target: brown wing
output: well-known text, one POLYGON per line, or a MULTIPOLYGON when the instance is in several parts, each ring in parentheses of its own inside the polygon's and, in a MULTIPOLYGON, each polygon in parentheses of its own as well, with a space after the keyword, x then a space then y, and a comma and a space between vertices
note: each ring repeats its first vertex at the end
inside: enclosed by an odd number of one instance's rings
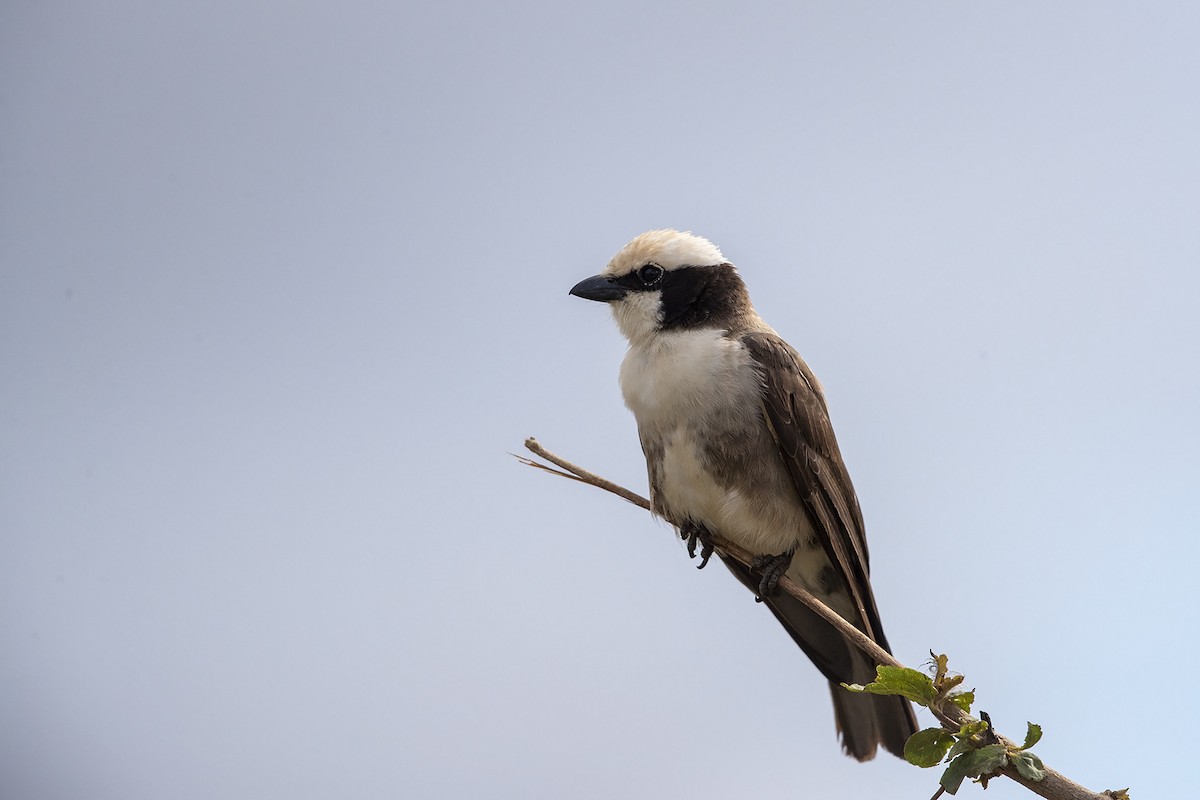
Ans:
POLYGON ((869 560, 861 513, 855 493, 837 444, 820 385, 799 354, 778 336, 771 333, 747 333, 741 339, 760 367, 764 383, 763 403, 766 417, 799 497, 824 548, 841 575, 860 614, 860 620, 850 620, 887 649, 869 581, 869 560))

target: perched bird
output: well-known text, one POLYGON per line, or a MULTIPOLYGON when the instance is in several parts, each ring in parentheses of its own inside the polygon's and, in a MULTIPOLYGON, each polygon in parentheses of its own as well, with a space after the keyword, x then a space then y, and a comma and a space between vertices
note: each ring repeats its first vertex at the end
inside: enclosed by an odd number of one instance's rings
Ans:
POLYGON ((607 303, 630 346, 619 373, 624 400, 635 416, 647 464, 653 512, 677 526, 693 558, 699 542, 703 567, 711 553, 714 533, 756 554, 752 570, 731 559, 721 559, 734 575, 763 601, 831 684, 836 723, 845 753, 863 762, 874 757, 878 745, 899 756, 917 724, 910 702, 901 697, 849 693, 838 683, 869 683, 876 675, 872 661, 827 622, 775 585, 782 574, 806 588, 888 650, 869 580, 868 553, 859 505, 831 426, 821 386, 801 357, 755 311, 741 277, 713 243, 698 236, 673 230, 642 233, 619 251, 602 272, 573 286, 571 295, 607 303))

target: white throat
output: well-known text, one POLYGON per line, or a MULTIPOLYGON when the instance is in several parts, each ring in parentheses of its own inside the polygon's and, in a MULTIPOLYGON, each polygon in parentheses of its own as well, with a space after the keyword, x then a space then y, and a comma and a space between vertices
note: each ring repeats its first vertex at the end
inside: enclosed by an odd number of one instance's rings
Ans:
POLYGON ((661 291, 631 293, 621 300, 611 305, 613 316, 623 336, 633 345, 643 344, 657 334, 663 317, 661 307, 661 291))

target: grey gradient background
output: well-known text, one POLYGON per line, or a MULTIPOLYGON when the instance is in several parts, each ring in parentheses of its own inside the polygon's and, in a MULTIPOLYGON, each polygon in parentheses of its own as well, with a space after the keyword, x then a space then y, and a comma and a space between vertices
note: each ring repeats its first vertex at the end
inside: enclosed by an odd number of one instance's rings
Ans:
MULTIPOLYGON (((637 490, 646 483, 635 431, 615 381, 624 347, 604 308, 566 295, 638 231, 671 225, 710 236, 742 270, 761 313, 803 353, 826 385, 835 425, 865 510, 879 604, 899 658, 916 666, 931 649, 949 652, 1001 729, 1019 737, 1028 718, 1044 725, 1046 762, 1096 789, 1131 785, 1139 799, 1191 794, 1196 612, 1200 247, 1200 11, 1191 3, 826 3, 734 5, 609 3, 9 3, 0 12, 0 795, 6 799, 930 797, 937 776, 886 756, 862 766, 839 755, 824 683, 768 615, 719 567, 699 574, 665 526, 602 492, 540 475, 510 458, 526 436, 637 490)), ((1027 797, 1017 786, 993 783, 987 798, 1027 797)))

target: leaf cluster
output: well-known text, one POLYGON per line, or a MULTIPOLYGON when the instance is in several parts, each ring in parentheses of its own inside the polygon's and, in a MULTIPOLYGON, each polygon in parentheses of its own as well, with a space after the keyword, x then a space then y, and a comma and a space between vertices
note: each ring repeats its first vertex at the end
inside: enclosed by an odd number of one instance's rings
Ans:
MULTIPOLYGON (((1029 722, 1024 743, 1018 747, 1004 744, 996 734, 986 713, 981 713, 981 719, 967 718, 956 731, 943 728, 928 728, 911 735, 905 746, 904 757, 910 763, 926 769, 945 762, 946 767, 939 781, 942 791, 954 795, 967 777, 975 779, 985 787, 989 779, 1010 765, 1027 780, 1040 781, 1045 775, 1042 761, 1030 750, 1040 739, 1043 733, 1039 725, 1029 722)), ((878 666, 876 680, 866 685, 843 685, 851 691, 882 695, 900 695, 941 715, 947 705, 953 705, 965 715, 970 713, 975 698, 974 691, 960 689, 964 677, 948 670, 948 656, 932 654, 931 675, 906 667, 878 666)))

